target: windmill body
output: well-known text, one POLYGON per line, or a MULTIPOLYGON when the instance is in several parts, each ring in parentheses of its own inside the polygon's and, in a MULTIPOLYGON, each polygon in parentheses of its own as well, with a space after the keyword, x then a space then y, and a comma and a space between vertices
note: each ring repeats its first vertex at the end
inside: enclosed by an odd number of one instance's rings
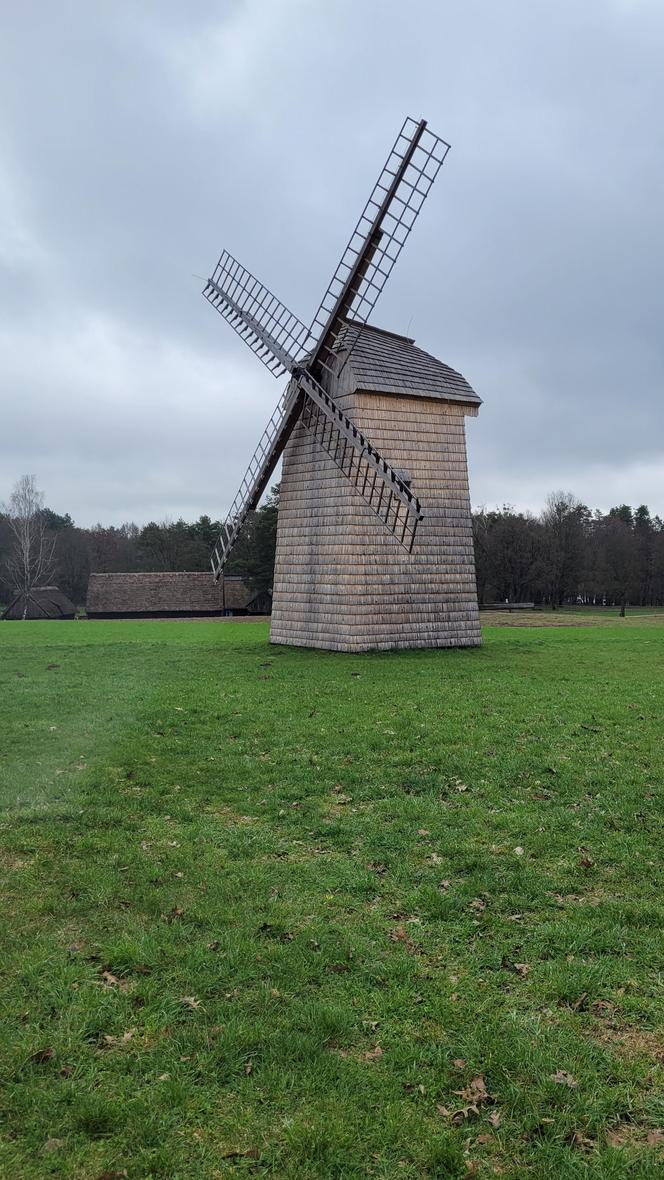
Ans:
POLYGON ((450 147, 420 123, 406 119, 309 329, 228 252, 223 253, 203 294, 276 376, 289 372, 292 377, 261 438, 224 524, 212 557, 213 574, 219 578, 248 513, 256 507, 280 456, 284 454, 273 595, 272 641, 349 651, 401 647, 471 646, 480 643, 465 441, 465 415, 477 413, 480 400, 462 376, 416 347, 413 340, 369 326, 367 321, 450 147))
POLYGON ((410 554, 390 531, 379 526, 371 509, 303 422, 297 424, 286 446, 283 459, 274 582, 271 634, 273 642, 348 651, 420 647, 474 646, 480 643, 465 439, 465 416, 478 414, 479 398, 461 376, 414 346, 414 341, 365 326, 338 378, 330 374, 326 383, 337 405, 376 446, 426 507, 410 554))

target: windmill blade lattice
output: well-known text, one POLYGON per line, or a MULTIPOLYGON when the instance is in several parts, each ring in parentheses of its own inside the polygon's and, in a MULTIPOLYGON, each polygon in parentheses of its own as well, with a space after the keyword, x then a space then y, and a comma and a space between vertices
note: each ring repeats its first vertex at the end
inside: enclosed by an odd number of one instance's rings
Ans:
POLYGON ((212 569, 216 579, 221 575, 249 512, 256 507, 296 422, 301 414, 303 423, 387 528, 410 553, 418 524, 422 517, 420 502, 401 478, 352 422, 307 372, 298 371, 296 385, 290 383, 272 416, 254 454, 223 525, 212 555, 212 569))
POLYGON ((204 297, 225 318, 276 377, 290 371, 306 353, 314 342, 307 327, 261 283, 227 251, 224 250, 211 277, 203 290, 204 297))
POLYGON ((310 328, 311 337, 319 342, 310 364, 315 376, 317 365, 330 368, 330 357, 347 316, 363 326, 367 322, 451 146, 428 130, 426 122, 407 117, 347 245, 310 328))
POLYGON ((302 411, 302 421, 322 448, 333 460, 377 516, 402 545, 411 553, 418 523, 422 518, 420 502, 403 480, 319 385, 307 373, 300 378, 300 384, 306 395, 302 411))
POLYGON ((231 325, 276 377, 289 372, 297 379, 289 383, 259 443, 225 521, 211 560, 215 578, 220 576, 249 511, 256 507, 300 414, 304 425, 385 525, 410 552, 422 514, 420 504, 405 483, 318 383, 323 369, 338 377, 383 289, 449 149, 449 144, 429 131, 426 122, 406 118, 309 329, 228 252, 224 251, 202 294, 231 325), (344 352, 344 362, 338 369, 335 351, 344 352), (348 331, 350 318, 355 332, 348 331))
POLYGON ((272 415, 254 453, 234 500, 222 525, 221 532, 212 554, 211 561, 214 576, 217 580, 222 572, 249 512, 257 507, 260 498, 279 459, 301 410, 300 400, 301 396, 300 389, 289 384, 272 415))

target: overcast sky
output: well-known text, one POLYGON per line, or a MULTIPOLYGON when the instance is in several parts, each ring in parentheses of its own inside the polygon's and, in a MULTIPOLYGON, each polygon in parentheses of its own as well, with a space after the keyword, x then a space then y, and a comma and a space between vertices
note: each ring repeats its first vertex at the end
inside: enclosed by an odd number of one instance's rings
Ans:
POLYGON ((425 118, 453 147, 372 319, 377 325, 415 336, 419 345, 462 372, 484 400, 479 418, 468 422, 472 503, 538 509, 550 489, 570 489, 592 506, 644 502, 664 516, 664 336, 662 325, 664 174, 664 2, 658 0, 387 0, 112 0, 25 0, 3 5, 0 70, 0 501, 22 473, 35 473, 49 505, 83 525, 224 514, 282 388, 202 298, 201 282, 226 246, 308 323, 405 114, 425 118))

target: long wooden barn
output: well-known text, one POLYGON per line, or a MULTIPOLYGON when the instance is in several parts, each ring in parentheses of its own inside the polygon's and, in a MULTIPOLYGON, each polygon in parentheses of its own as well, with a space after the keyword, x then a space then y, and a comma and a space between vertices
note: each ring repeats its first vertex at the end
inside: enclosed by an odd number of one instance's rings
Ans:
POLYGON ((269 614, 271 601, 268 594, 257 594, 238 576, 228 575, 216 582, 209 572, 139 572, 135 573, 92 573, 89 580, 86 603, 86 612, 89 618, 99 619, 240 616, 269 614))

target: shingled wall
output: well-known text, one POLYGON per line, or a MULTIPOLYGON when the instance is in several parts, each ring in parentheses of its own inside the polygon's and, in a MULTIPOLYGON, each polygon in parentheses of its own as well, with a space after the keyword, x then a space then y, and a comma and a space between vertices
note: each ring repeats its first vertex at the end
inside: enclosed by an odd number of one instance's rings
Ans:
POLYGON ((345 392, 331 391, 336 402, 393 466, 410 476, 412 490, 420 498, 425 516, 418 529, 412 554, 408 555, 378 519, 300 421, 284 453, 279 514, 271 634, 272 642, 351 651, 392 648, 474 646, 481 642, 476 588, 465 435, 465 415, 476 415, 479 398, 466 402, 404 393, 396 395, 346 388, 354 379, 348 365, 345 392))

